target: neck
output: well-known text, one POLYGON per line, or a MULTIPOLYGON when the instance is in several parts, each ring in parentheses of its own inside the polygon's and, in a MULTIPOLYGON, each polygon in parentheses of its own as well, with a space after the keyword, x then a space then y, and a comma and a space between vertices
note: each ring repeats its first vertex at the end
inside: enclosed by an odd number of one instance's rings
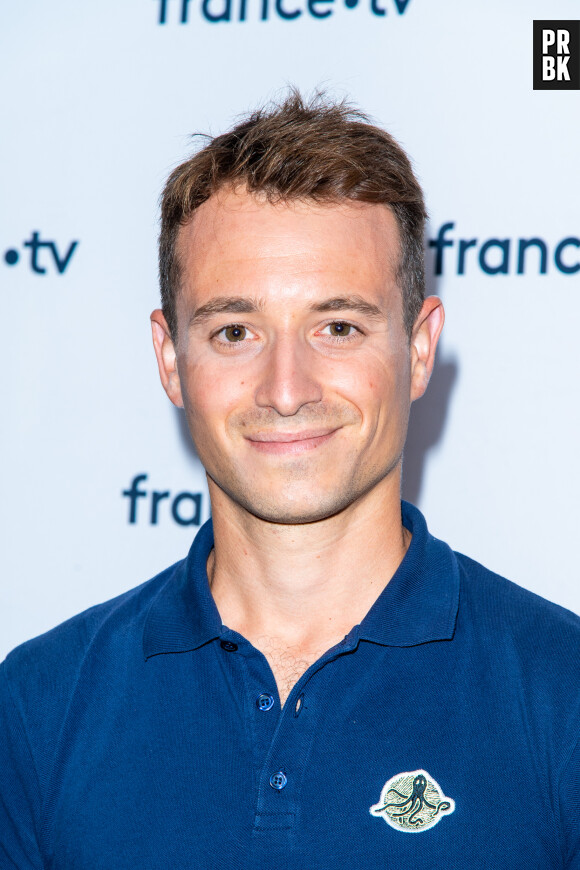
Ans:
POLYGON ((214 598, 224 624, 240 633, 262 651, 274 640, 279 647, 300 651, 308 658, 317 657, 344 637, 352 627, 361 621, 394 574, 410 543, 410 534, 401 524, 399 479, 399 475, 374 488, 371 492, 337 515, 319 522, 297 525, 281 525, 260 520, 235 504, 210 480, 215 546, 208 561, 208 574, 214 598))

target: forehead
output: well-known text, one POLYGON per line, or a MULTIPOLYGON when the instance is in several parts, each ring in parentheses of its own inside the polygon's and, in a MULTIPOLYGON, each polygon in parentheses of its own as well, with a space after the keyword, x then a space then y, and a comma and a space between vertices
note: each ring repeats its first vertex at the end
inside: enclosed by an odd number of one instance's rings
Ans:
POLYGON ((330 289, 352 290, 366 288, 380 293, 392 286, 399 255, 399 235, 395 217, 385 205, 350 202, 320 204, 310 201, 272 203, 243 191, 221 190, 200 206, 189 223, 180 230, 177 247, 182 276, 182 293, 187 297, 194 294, 197 302, 213 292, 217 295, 230 290, 267 293, 274 288, 277 294, 330 289))

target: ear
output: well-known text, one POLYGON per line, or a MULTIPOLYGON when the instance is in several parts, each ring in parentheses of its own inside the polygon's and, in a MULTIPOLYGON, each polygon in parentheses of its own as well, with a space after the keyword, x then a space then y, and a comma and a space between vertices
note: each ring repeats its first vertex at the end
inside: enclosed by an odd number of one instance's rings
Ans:
POLYGON ((178 407, 183 407, 183 402, 180 381, 177 366, 175 347, 165 317, 160 309, 156 309, 151 313, 152 336, 161 382, 170 400, 178 407))
POLYGON ((424 395, 433 369, 437 344, 444 322, 445 315, 441 300, 434 295, 426 298, 413 327, 410 346, 411 350, 411 384, 410 397, 412 402, 424 395))

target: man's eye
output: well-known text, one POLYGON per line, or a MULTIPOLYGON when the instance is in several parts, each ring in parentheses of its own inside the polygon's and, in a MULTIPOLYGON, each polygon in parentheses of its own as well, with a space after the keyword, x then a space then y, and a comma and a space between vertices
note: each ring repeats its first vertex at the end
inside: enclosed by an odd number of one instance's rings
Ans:
POLYGON ((231 343, 243 341, 247 337, 248 331, 244 326, 238 325, 230 325, 222 329, 218 335, 222 336, 226 341, 231 343))
POLYGON ((337 321, 329 324, 322 330, 322 334, 327 334, 337 338, 350 336, 356 328, 353 325, 346 322, 337 321))

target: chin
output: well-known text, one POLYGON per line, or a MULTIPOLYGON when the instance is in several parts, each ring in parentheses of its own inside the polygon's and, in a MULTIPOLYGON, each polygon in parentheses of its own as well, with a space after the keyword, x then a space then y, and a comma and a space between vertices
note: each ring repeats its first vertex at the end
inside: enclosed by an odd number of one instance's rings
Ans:
POLYGON ((231 487, 221 485, 214 480, 227 497, 250 514, 266 522, 287 525, 295 525, 319 522, 336 515, 351 505, 362 493, 350 491, 343 488, 340 492, 332 492, 324 493, 320 491, 304 493, 291 493, 289 486, 283 496, 280 490, 276 493, 242 490, 237 490, 231 487))
POLYGON ((320 522, 338 514, 349 505, 341 505, 331 509, 322 506, 317 509, 311 506, 301 509, 297 507, 293 509, 289 509, 287 505, 283 505, 269 506, 265 509, 261 506, 254 507, 249 505, 245 508, 255 516, 263 521, 274 524, 287 525, 302 525, 320 522))

